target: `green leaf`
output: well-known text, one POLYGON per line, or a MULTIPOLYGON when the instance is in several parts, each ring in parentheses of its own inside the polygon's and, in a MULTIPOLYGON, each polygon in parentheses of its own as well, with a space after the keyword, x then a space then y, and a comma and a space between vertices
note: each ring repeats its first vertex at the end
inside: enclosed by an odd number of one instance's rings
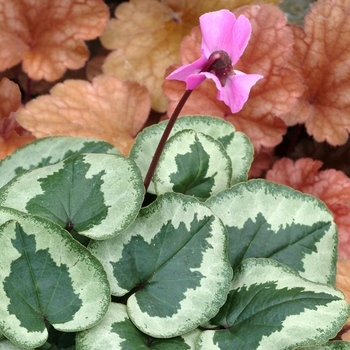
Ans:
POLYGON ((228 350, 235 349, 246 350, 257 349, 294 349, 298 346, 302 346, 323 343, 335 336, 347 319, 350 307, 344 299, 342 293, 329 286, 315 283, 302 278, 293 270, 272 259, 246 259, 236 270, 231 284, 231 288, 226 303, 211 322, 222 326, 222 330, 212 330, 204 331, 199 337, 197 345, 199 350, 214 349, 228 350))
POLYGON ((22 174, 14 179, 0 190, 0 205, 48 218, 71 232, 76 232, 81 235, 96 239, 111 238, 130 225, 137 215, 143 201, 144 189, 142 178, 139 170, 133 161, 122 156, 101 154, 86 154, 68 158, 56 164, 32 170, 22 174))
POLYGON ((177 336, 192 330, 215 315, 225 301, 232 275, 232 271, 227 258, 226 232, 220 220, 214 216, 208 207, 191 197, 173 193, 168 193, 159 197, 149 206, 141 210, 137 219, 129 228, 116 237, 107 241, 97 241, 90 243, 89 248, 102 263, 109 277, 112 294, 121 296, 131 291, 136 292, 127 300, 127 308, 131 320, 141 331, 154 337, 165 338, 177 336))
POLYGON ((184 130, 176 134, 169 139, 161 155, 153 180, 157 195, 172 191, 194 196, 200 200, 204 200, 224 189, 230 187, 232 172, 232 163, 225 150, 220 143, 212 138, 201 133, 197 133, 191 130, 184 130))
POLYGON ((17 175, 19 175, 28 170, 53 164, 74 155, 85 153, 97 153, 120 154, 119 150, 112 145, 104 141, 92 139, 57 136, 58 137, 51 137, 38 139, 22 148, 18 149, 11 155, 0 162, 0 171, 1 175, 0 180, 0 188, 2 187, 17 175))
POLYGON ((232 268, 235 269, 245 258, 272 258, 296 270, 303 277, 315 282, 334 284, 336 271, 337 249, 337 229, 333 221, 332 215, 323 202, 314 197, 300 193, 291 188, 262 180, 252 180, 245 183, 240 183, 210 199, 206 203, 216 215, 220 217, 227 229, 229 236, 229 256, 232 268))
POLYGON ((194 346, 195 340, 200 332, 196 330, 179 337, 167 339, 160 339, 152 338, 138 330, 130 320, 126 310, 126 306, 122 304, 111 303, 108 312, 102 321, 95 327, 77 334, 76 341, 77 342, 76 349, 81 350, 108 349, 131 350, 137 349, 139 350, 151 348, 155 350, 195 350, 194 346))
POLYGON ((99 261, 85 248, 73 239, 66 231, 47 219, 30 215, 25 215, 15 220, 11 220, 0 226, 0 244, 2 251, 0 258, 0 279, 2 283, 0 290, 0 330, 4 335, 18 346, 27 347, 38 347, 46 342, 48 335, 45 323, 49 322, 56 330, 72 332, 79 331, 91 327, 100 321, 106 312, 110 301, 110 290, 108 280, 105 272, 99 261))
MULTIPOLYGON (((170 134, 171 137, 180 131, 189 129, 207 135, 220 142, 225 149, 232 162, 233 166, 231 185, 239 182, 246 181, 248 173, 253 157, 253 147, 247 136, 240 132, 236 132, 234 127, 231 123, 227 122, 220 118, 216 118, 208 116, 186 116, 178 119, 175 124, 170 134)), ((150 126, 139 133, 130 152, 130 157, 135 160, 141 171, 143 177, 145 177, 156 148, 163 132, 168 121, 163 122, 150 126)), ((153 183, 151 183, 148 192, 155 193, 153 183)))
POLYGON ((344 341, 332 341, 321 345, 312 346, 308 347, 299 347, 295 349, 297 350, 350 350, 350 342, 344 341))
MULTIPOLYGON (((0 341, 0 350, 19 350, 24 349, 23 347, 19 347, 8 340, 6 339, 0 341)), ((28 350, 36 350, 32 348, 28 350)))

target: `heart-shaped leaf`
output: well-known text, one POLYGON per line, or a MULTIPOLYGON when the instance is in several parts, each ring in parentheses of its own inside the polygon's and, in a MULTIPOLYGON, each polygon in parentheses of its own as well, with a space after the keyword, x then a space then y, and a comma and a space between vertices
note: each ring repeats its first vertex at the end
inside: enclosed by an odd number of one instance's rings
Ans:
POLYGON ((166 144, 158 163, 153 179, 156 195, 163 194, 167 192, 176 192, 194 196, 200 200, 204 200, 224 189, 230 187, 232 175, 232 163, 221 143, 208 136, 201 133, 197 133, 192 130, 183 130, 171 137, 166 144))
POLYGON ((152 338, 138 330, 130 320, 125 305, 115 303, 111 303, 108 310, 107 314, 99 324, 93 328, 84 331, 77 334, 76 341, 76 350, 82 350, 105 349, 113 349, 128 350, 134 349, 145 350, 151 348, 157 350, 195 350, 195 340, 201 331, 195 330, 180 337, 165 339, 160 339, 152 338))
POLYGON ((72 238, 67 232, 51 221, 44 218, 29 215, 25 215, 15 220, 11 220, 0 226, 0 244, 2 251, 0 258, 0 279, 2 283, 0 289, 0 331, 16 345, 28 348, 41 346, 47 340, 48 334, 45 323, 50 323, 58 330, 69 332, 79 331, 93 326, 101 320, 107 311, 110 300, 110 292, 109 283, 105 272, 99 261, 84 247, 72 238))
POLYGON ((272 258, 294 269, 303 277, 315 282, 335 284, 337 249, 337 229, 333 221, 332 215, 323 202, 314 197, 296 191, 289 187, 262 180, 252 180, 245 183, 240 183, 227 190, 223 191, 216 196, 209 199, 206 203, 216 215, 220 217, 227 229, 229 236, 229 257, 233 270, 246 258, 272 258))
POLYGON ((17 149, 11 156, 9 156, 0 162, 0 171, 1 175, 0 180, 0 188, 16 176, 28 170, 53 164, 74 155, 85 153, 97 153, 120 154, 119 150, 112 145, 104 141, 84 138, 64 137, 50 137, 46 138, 38 139, 22 148, 17 149))
POLYGON ((111 240, 90 242, 89 248, 102 263, 109 277, 112 294, 121 296, 132 290, 136 292, 130 296, 127 302, 127 308, 131 321, 143 332, 154 337, 165 338, 178 336, 192 330, 215 315, 226 299, 232 273, 227 257, 226 232, 220 220, 212 214, 209 208, 192 197, 174 193, 168 193, 158 197, 156 201, 141 210, 138 217, 129 228, 111 240))
MULTIPOLYGON (((236 132, 234 126, 220 118, 216 118, 207 116, 186 116, 178 119, 175 124, 170 134, 170 137, 182 130, 191 130, 202 133, 211 137, 215 140, 220 142, 225 149, 232 162, 233 166, 231 185, 242 181, 246 181, 248 173, 253 157, 253 147, 247 136, 240 132, 236 132)), ((141 171, 143 177, 145 177, 154 153, 168 121, 163 122, 150 126, 139 133, 130 152, 130 157, 135 160, 141 171)), ((151 193, 155 193, 152 182, 148 190, 151 193)))
POLYGON ((347 319, 349 312, 349 306, 343 298, 342 293, 329 286, 315 283, 302 278, 293 270, 272 259, 246 259, 236 270, 231 285, 231 289, 225 304, 211 322, 222 327, 222 329, 204 331, 200 336, 197 344, 198 350, 215 349, 227 350, 236 349, 244 350, 259 349, 293 349, 298 346, 320 344, 335 336, 347 319))
POLYGON ((20 175, 0 189, 0 205, 48 218, 68 230, 91 238, 100 239, 112 237, 130 225, 137 215, 143 200, 144 190, 143 181, 139 170, 133 161, 122 156, 103 154, 91 154, 68 157, 61 162, 48 166, 31 170, 20 175))

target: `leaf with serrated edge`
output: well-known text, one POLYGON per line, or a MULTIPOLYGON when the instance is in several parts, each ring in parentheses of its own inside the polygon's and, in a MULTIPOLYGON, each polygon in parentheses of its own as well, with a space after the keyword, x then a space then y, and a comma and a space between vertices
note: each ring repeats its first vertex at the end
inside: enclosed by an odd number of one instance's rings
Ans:
POLYGON ((179 337, 167 339, 153 339, 139 331, 130 320, 125 305, 115 303, 111 303, 108 312, 102 321, 95 327, 84 331, 77 334, 76 341, 76 350, 101 349, 143 349, 150 348, 157 350, 195 350, 195 340, 200 333, 198 329, 179 337))
POLYGON ((192 130, 184 130, 177 133, 169 139, 165 146, 157 166, 153 179, 154 184, 157 195, 172 191, 193 196, 200 200, 205 200, 222 190, 230 187, 232 175, 232 163, 221 143, 206 135, 201 133, 197 133, 192 130))
MULTIPOLYGON (((170 134, 170 137, 182 130, 188 129, 208 135, 221 143, 226 150, 230 158, 233 165, 232 178, 232 184, 237 183, 242 181, 246 181, 248 172, 253 159, 253 147, 250 141, 243 133, 237 132, 232 124, 221 119, 208 116, 186 116, 178 119, 175 124, 170 134)), ((163 132, 168 121, 164 121, 146 128, 136 137, 135 142, 130 152, 130 156, 137 164, 141 170, 143 177, 145 177, 156 148, 163 132)), ((152 181, 147 192, 155 193, 152 181)))
POLYGON ((115 147, 107 142, 93 139, 68 137, 59 137, 52 137, 39 139, 29 144, 22 148, 18 149, 10 156, 9 156, 0 162, 0 171, 1 175, 0 180, 0 188, 2 187, 14 177, 30 169, 54 164, 70 156, 86 153, 97 153, 120 154, 119 150, 115 147))
POLYGON ((30 215, 26 215, 15 220, 11 220, 0 226, 0 244, 2 251, 0 258, 0 278, 2 285, 0 292, 0 330, 6 337, 19 346, 30 348, 39 346, 45 343, 48 334, 45 325, 45 319, 53 325, 57 330, 71 332, 83 330, 93 326, 101 320, 107 311, 110 300, 110 290, 108 280, 105 272, 99 261, 84 247, 73 239, 66 231, 47 219, 30 215))
POLYGON ((213 330, 204 331, 199 337, 197 342, 198 350, 216 349, 225 350, 238 349, 242 350, 293 349, 298 346, 317 344, 323 343, 335 336, 345 322, 349 311, 349 306, 343 298, 342 293, 329 286, 315 283, 301 278, 296 272, 272 259, 246 259, 237 269, 231 284, 231 289, 226 303, 212 321, 224 327, 222 330, 213 330))
POLYGON ((118 155, 98 154, 86 154, 68 158, 61 162, 41 168, 34 169, 16 177, 0 190, 0 205, 49 218, 63 227, 71 227, 80 234, 95 239, 111 238, 130 225, 137 215, 143 201, 144 191, 143 181, 139 170, 133 160, 118 155))
POLYGON ((227 257, 226 233, 220 220, 212 214, 209 208, 192 197, 174 193, 168 193, 158 197, 156 201, 141 210, 138 217, 129 228, 116 237, 107 241, 90 242, 89 248, 104 266, 109 278, 112 294, 123 295, 138 285, 137 292, 128 298, 127 307, 130 319, 141 331, 152 336, 162 338, 174 337, 190 331, 214 316, 226 299, 232 272, 227 257))
POLYGON ((335 284, 337 249, 337 231, 332 215, 323 202, 312 196, 303 194, 289 187, 262 180, 252 180, 245 183, 237 184, 230 189, 223 191, 216 196, 209 199, 206 203, 223 222, 229 233, 229 257, 234 270, 244 258, 272 258, 296 270, 303 277, 315 282, 335 284))

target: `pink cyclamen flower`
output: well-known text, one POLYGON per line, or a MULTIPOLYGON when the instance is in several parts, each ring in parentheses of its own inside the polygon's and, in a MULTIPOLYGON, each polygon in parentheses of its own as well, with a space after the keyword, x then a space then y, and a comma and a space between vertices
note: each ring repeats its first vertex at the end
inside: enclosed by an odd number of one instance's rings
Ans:
POLYGON ((246 74, 233 68, 243 53, 248 43, 251 33, 251 25, 247 17, 240 15, 237 19, 233 13, 227 10, 221 10, 219 11, 206 13, 200 17, 200 26, 202 34, 201 53, 201 57, 193 63, 183 66, 171 73, 166 79, 185 81, 187 90, 192 90, 204 81, 206 78, 213 79, 218 90, 217 98, 230 107, 232 113, 236 113, 242 109, 249 96, 250 90, 255 83, 264 76, 257 74, 246 74))

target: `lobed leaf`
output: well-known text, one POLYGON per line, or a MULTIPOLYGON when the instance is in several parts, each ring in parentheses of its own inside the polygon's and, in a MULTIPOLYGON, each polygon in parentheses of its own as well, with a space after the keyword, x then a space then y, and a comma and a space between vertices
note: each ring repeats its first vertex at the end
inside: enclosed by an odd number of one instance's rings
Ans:
POLYGON ((53 164, 74 155, 85 153, 95 153, 120 154, 119 150, 112 145, 104 141, 93 139, 82 138, 64 137, 56 136, 58 137, 50 137, 36 140, 22 149, 17 150, 10 156, 0 162, 0 170, 1 174, 0 183, 0 188, 15 177, 23 173, 28 170, 53 164))
MULTIPOLYGON (((243 181, 247 181, 247 176, 253 157, 253 147, 246 135, 235 131, 233 125, 219 118, 215 118, 207 116, 186 116, 177 120, 170 134, 170 137, 180 131, 188 129, 205 134, 211 137, 222 144, 231 160, 233 167, 231 185, 243 181)), ((141 171, 143 177, 145 177, 154 153, 168 121, 164 121, 146 128, 137 135, 135 142, 130 151, 130 158, 134 159, 141 171)), ((151 193, 156 193, 152 181, 148 190, 151 193)))
POLYGON ((336 335, 345 321, 349 312, 349 305, 344 301, 342 293, 329 286, 311 282, 300 277, 296 272, 272 259, 246 259, 237 269, 231 284, 231 288, 226 303, 211 322, 216 323, 224 328, 220 330, 206 330, 198 337, 197 346, 198 350, 213 349, 227 350, 232 349, 250 350, 255 349, 294 349, 299 346, 322 344, 336 335))
POLYGON ((229 238, 229 258, 234 271, 245 258, 269 258, 274 259, 294 269, 303 277, 315 282, 335 285, 337 250, 337 229, 333 221, 332 215, 321 201, 311 196, 305 195, 288 187, 263 180, 252 180, 245 183, 238 184, 209 199, 206 203, 211 209, 223 222, 228 232, 229 238))
POLYGON ((39 138, 50 136, 74 136, 94 138, 104 140, 113 144, 125 155, 127 155, 136 135, 140 130, 147 119, 150 111, 150 98, 147 89, 134 81, 123 81, 115 77, 106 75, 101 75, 93 79, 91 83, 83 80, 67 80, 63 83, 56 84, 50 91, 50 95, 40 96, 28 103, 17 112, 17 118, 20 124, 39 138))
POLYGON ((141 210, 138 217, 132 225, 117 237, 106 241, 96 241, 89 244, 89 249, 102 263, 108 275, 113 295, 124 295, 131 290, 133 294, 127 299, 127 310, 131 321, 143 332, 154 337, 163 338, 174 337, 189 332, 215 315, 225 301, 232 275, 232 270, 227 259, 226 232, 220 220, 214 216, 208 207, 191 197, 173 193, 167 193, 158 197, 156 201, 141 210))
POLYGON ((25 215, 15 220, 8 221, 0 227, 0 244, 3 248, 0 259, 2 268, 0 272, 2 284, 0 290, 1 301, 0 308, 0 331, 15 344, 26 348, 39 346, 45 343, 48 335, 45 323, 49 322, 58 330, 69 332, 79 331, 93 326, 101 320, 107 311, 110 300, 110 290, 108 280, 105 272, 99 261, 85 248, 77 242, 64 230, 52 222, 46 219, 29 215, 25 215))
POLYGON ((294 49, 289 65, 293 69, 303 78, 305 87, 304 93, 299 99, 297 104, 293 110, 282 119, 289 125, 300 123, 305 123, 306 131, 318 142, 326 141, 333 146, 343 144, 347 141, 350 128, 350 101, 349 97, 350 89, 350 53, 348 49, 350 42, 350 21, 349 4, 347 0, 334 0, 330 1, 318 1, 314 3, 305 19, 304 29, 297 26, 291 26, 295 40, 294 49))
POLYGON ((177 133, 169 139, 160 157, 153 179, 155 190, 157 195, 172 191, 193 196, 200 200, 206 200, 212 195, 230 186, 232 175, 232 164, 230 159, 222 145, 217 141, 206 135, 201 133, 197 133, 192 130, 184 130, 177 133))
POLYGON ((70 232, 96 239, 110 238, 127 228, 136 217, 143 201, 144 189, 141 175, 138 168, 132 160, 117 155, 107 154, 95 154, 91 153, 70 157, 58 163, 40 168, 34 169, 24 173, 15 178, 6 185, 0 189, 0 205, 48 218, 66 229, 70 232))
POLYGON ((62 77, 67 68, 76 69, 83 67, 90 53, 84 41, 94 39, 102 33, 109 16, 108 8, 101 0, 87 0, 83 2, 76 0, 68 0, 63 3, 59 0, 41 1, 34 2, 27 0, 9 2, 5 0, 0 0, 0 71, 5 70, 22 62, 23 71, 27 73, 29 77, 35 80, 41 80, 54 81, 62 77))
POLYGON ((201 332, 196 330, 179 337, 167 339, 161 339, 151 338, 147 335, 139 331, 130 320, 127 311, 126 306, 122 304, 111 303, 104 319, 94 328, 78 333, 77 339, 76 350, 111 349, 129 350, 134 349, 145 350, 150 348, 157 350, 195 350, 194 344, 196 336, 201 332))

